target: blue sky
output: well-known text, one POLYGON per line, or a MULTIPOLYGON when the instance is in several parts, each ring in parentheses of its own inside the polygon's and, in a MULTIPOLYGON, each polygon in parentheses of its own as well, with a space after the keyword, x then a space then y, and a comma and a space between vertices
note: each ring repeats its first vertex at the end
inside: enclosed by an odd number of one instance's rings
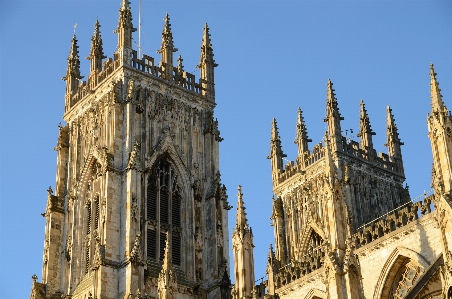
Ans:
MULTIPOLYGON (((355 135, 359 127, 359 100, 364 99, 372 126, 376 150, 385 152, 385 118, 386 104, 392 107, 401 138, 405 143, 402 149, 407 181, 413 198, 430 189, 431 165, 431 151, 427 135, 426 116, 430 109, 429 88, 429 63, 434 62, 445 104, 452 110, 452 1, 151 1, 143 0, 142 19, 142 48, 145 53, 160 60, 156 51, 160 46, 163 17, 167 11, 170 15, 175 45, 184 59, 185 69, 199 76, 196 66, 199 60, 202 29, 205 22, 210 25, 216 62, 216 113, 224 140, 220 145, 221 178, 228 188, 229 201, 235 207, 230 212, 230 233, 235 220, 237 185, 242 185, 249 221, 255 235, 255 279, 264 276, 268 245, 273 242, 273 229, 270 225, 272 191, 270 165, 268 160, 271 118, 277 119, 284 151, 290 160, 296 159, 295 130, 297 107, 302 108, 312 145, 321 141, 325 128, 324 123, 327 79, 332 79, 344 121, 342 129, 354 129, 355 135)), ((33 272, 41 279, 44 221, 40 214, 45 208, 47 187, 55 185, 56 152, 52 150, 56 143, 58 123, 63 121, 65 83, 61 79, 65 74, 67 57, 75 23, 80 50, 82 75, 87 76, 89 71, 88 55, 95 19, 100 21, 105 53, 110 58, 116 48, 117 36, 111 32, 117 25, 120 1, 68 1, 16 1, 2 0, 0 12, 0 131, 1 136, 0 173, 0 262, 4 268, 0 275, 0 285, 5 298, 23 298, 29 295, 33 272)), ((132 0, 134 24, 138 25, 138 3, 132 0)))

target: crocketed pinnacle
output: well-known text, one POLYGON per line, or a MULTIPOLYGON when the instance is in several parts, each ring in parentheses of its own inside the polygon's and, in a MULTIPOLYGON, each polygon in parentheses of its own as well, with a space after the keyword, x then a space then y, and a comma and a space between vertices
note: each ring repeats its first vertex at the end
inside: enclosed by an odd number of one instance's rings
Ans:
POLYGON ((161 48, 158 52, 160 53, 166 49, 168 49, 172 51, 172 52, 176 52, 178 50, 174 46, 172 33, 171 28, 170 19, 168 13, 166 13, 164 20, 164 26, 162 34, 162 43, 161 48))
POLYGON ((371 149, 373 148, 372 135, 375 135, 375 132, 372 131, 368 114, 363 100, 361 100, 360 103, 360 131, 357 136, 362 138, 360 144, 362 149, 366 149, 367 148, 371 149))
POLYGON ((181 56, 182 55, 179 55, 177 61, 177 69, 179 73, 182 73, 184 70, 184 68, 183 63, 182 65, 183 60, 181 56))
POLYGON ((387 141, 385 145, 386 146, 388 147, 388 152, 389 156, 399 158, 401 158, 401 150, 400 146, 404 144, 400 139, 399 136, 396 124, 395 123, 394 117, 392 113, 392 109, 388 105, 387 108, 387 129, 386 133, 387 137, 387 141))
POLYGON ((248 225, 245 210, 246 209, 244 205, 242 189, 240 188, 242 188, 239 184, 238 189, 238 193, 237 195, 238 199, 237 204, 236 225, 236 229, 237 231, 241 231, 248 230, 248 225))
POLYGON ((201 51, 200 66, 201 66, 205 63, 212 63, 214 68, 215 67, 219 65, 215 63, 215 62, 213 58, 214 57, 213 50, 210 37, 209 28, 207 23, 205 23, 203 30, 203 36, 202 40, 201 51))
POLYGON ((83 78, 80 73, 80 62, 78 48, 77 41, 75 33, 71 41, 71 46, 68 58, 68 62, 66 76, 62 78, 66 81, 71 77, 74 80, 78 80, 83 78))
POLYGON ((171 245, 169 232, 167 232, 166 235, 166 242, 165 249, 164 253, 163 264, 162 268, 164 271, 172 269, 172 258, 171 245))
POLYGON ((303 154, 304 152, 308 151, 308 142, 312 142, 312 140, 308 138, 306 125, 305 124, 304 119, 302 115, 302 111, 299 106, 298 109, 298 114, 296 128, 296 137, 294 143, 298 144, 298 154, 299 156, 303 154))
POLYGON ((433 112, 446 112, 447 110, 446 106, 442 100, 441 90, 439 87, 439 83, 436 78, 436 74, 434 70, 434 66, 431 62, 430 67, 430 82, 431 90, 430 88, 431 98, 432 102, 431 103, 433 112))
POLYGON ((102 68, 102 59, 106 58, 103 51, 103 46, 102 39, 100 33, 100 29, 101 25, 100 25, 98 20, 97 19, 94 27, 94 31, 93 35, 91 39, 91 45, 90 54, 87 58, 87 59, 92 61, 91 70, 98 69, 96 70, 101 70, 102 68))
POLYGON ((136 32, 136 28, 133 28, 132 19, 132 14, 130 6, 130 2, 127 0, 123 0, 119 12, 118 28, 113 32, 118 34, 118 43, 117 48, 132 48, 132 32, 136 32))
POLYGON ((268 264, 269 264, 273 265, 276 260, 276 257, 271 243, 270 246, 268 256, 268 264))

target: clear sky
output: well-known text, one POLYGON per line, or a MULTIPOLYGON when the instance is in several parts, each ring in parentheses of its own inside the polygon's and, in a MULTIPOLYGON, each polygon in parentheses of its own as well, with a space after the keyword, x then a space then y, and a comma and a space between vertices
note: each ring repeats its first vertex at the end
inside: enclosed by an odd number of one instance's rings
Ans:
MULTIPOLYGON (((270 165, 268 160, 271 123, 273 116, 277 119, 284 152, 289 160, 296 159, 295 130, 297 106, 303 110, 309 136, 313 141, 311 148, 323 138, 327 79, 332 79, 344 121, 342 126, 354 140, 359 127, 359 100, 364 99, 372 126, 376 150, 384 152, 386 104, 392 107, 401 138, 405 143, 402 149, 407 182, 413 198, 430 189, 432 159, 426 124, 426 114, 430 111, 429 86, 429 63, 434 62, 445 104, 452 110, 452 1, 153 1, 143 0, 142 17, 142 48, 145 53, 161 60, 156 51, 160 45, 165 12, 170 14, 175 45, 184 59, 185 69, 197 75, 203 24, 209 23, 216 62, 220 65, 215 70, 217 107, 215 112, 224 141, 220 144, 222 181, 228 188, 229 201, 234 207, 229 214, 230 234, 235 221, 237 185, 242 184, 249 222, 255 235, 255 279, 264 276, 269 243, 273 243, 273 229, 270 225, 272 191, 270 165)), ((5 298, 28 298, 31 285, 31 277, 35 272, 41 280, 44 226, 44 219, 40 214, 44 212, 48 186, 55 186, 56 152, 52 150, 56 143, 58 123, 63 121, 65 83, 61 79, 65 74, 67 58, 75 23, 80 50, 82 75, 88 76, 90 62, 84 59, 89 54, 90 40, 96 19, 100 21, 105 54, 111 58, 116 46, 117 36, 111 32, 117 27, 120 0, 99 1, 71 0, 46 1, 2 0, 0 4, 0 152, 0 265, 0 288, 5 298)), ((132 0, 134 24, 138 25, 138 3, 132 0)))

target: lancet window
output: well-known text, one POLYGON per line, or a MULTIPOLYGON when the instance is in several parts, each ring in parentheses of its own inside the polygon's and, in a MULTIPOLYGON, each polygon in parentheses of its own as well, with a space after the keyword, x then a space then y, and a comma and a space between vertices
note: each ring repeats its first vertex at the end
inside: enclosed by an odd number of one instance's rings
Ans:
POLYGON ((86 212, 85 223, 86 227, 85 244, 85 273, 89 272, 91 261, 91 249, 93 241, 98 237, 99 219, 100 208, 99 205, 99 196, 97 195, 92 199, 88 199, 85 204, 86 212))
POLYGON ((166 238, 166 233, 170 232, 173 264, 179 266, 181 262, 181 256, 180 252, 181 244, 181 223, 180 218, 181 208, 181 198, 177 172, 166 157, 157 160, 151 172, 147 182, 146 214, 147 220, 147 229, 146 244, 147 249, 146 253, 148 258, 163 261, 166 238))

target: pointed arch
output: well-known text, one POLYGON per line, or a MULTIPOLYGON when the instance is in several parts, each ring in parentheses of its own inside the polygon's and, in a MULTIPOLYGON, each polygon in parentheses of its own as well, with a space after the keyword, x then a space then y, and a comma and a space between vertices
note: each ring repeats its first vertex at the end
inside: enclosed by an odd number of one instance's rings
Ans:
POLYGON ((305 299, 322 299, 327 297, 326 291, 325 293, 324 291, 314 288, 310 290, 304 298, 305 299))
POLYGON ((309 244, 311 239, 311 235, 314 233, 320 237, 322 241, 326 239, 325 234, 321 228, 315 222, 311 222, 308 227, 304 230, 300 239, 300 244, 299 249, 300 247, 300 254, 304 254, 308 249, 309 244))
POLYGON ((408 262, 412 262, 420 266, 424 271, 430 267, 430 263, 420 254, 410 249, 402 247, 397 247, 391 254, 383 267, 377 282, 375 289, 373 298, 376 299, 384 298, 388 298, 388 295, 396 277, 400 277, 403 273, 401 273, 408 262))
MULTIPOLYGON (((172 259, 173 265, 187 267, 187 263, 183 262, 185 256, 191 255, 192 250, 191 237, 188 229, 184 229, 188 225, 187 220, 193 217, 193 192, 190 174, 174 145, 169 128, 164 128, 162 136, 154 148, 151 156, 146 162, 146 185, 145 189, 146 199, 147 220, 146 239, 147 244, 146 254, 148 258, 155 259, 162 258, 166 237, 166 231, 170 232, 172 245, 172 259), (165 172, 170 173, 170 178, 166 178, 165 172)), ((191 269, 181 269, 187 272, 191 269)))

